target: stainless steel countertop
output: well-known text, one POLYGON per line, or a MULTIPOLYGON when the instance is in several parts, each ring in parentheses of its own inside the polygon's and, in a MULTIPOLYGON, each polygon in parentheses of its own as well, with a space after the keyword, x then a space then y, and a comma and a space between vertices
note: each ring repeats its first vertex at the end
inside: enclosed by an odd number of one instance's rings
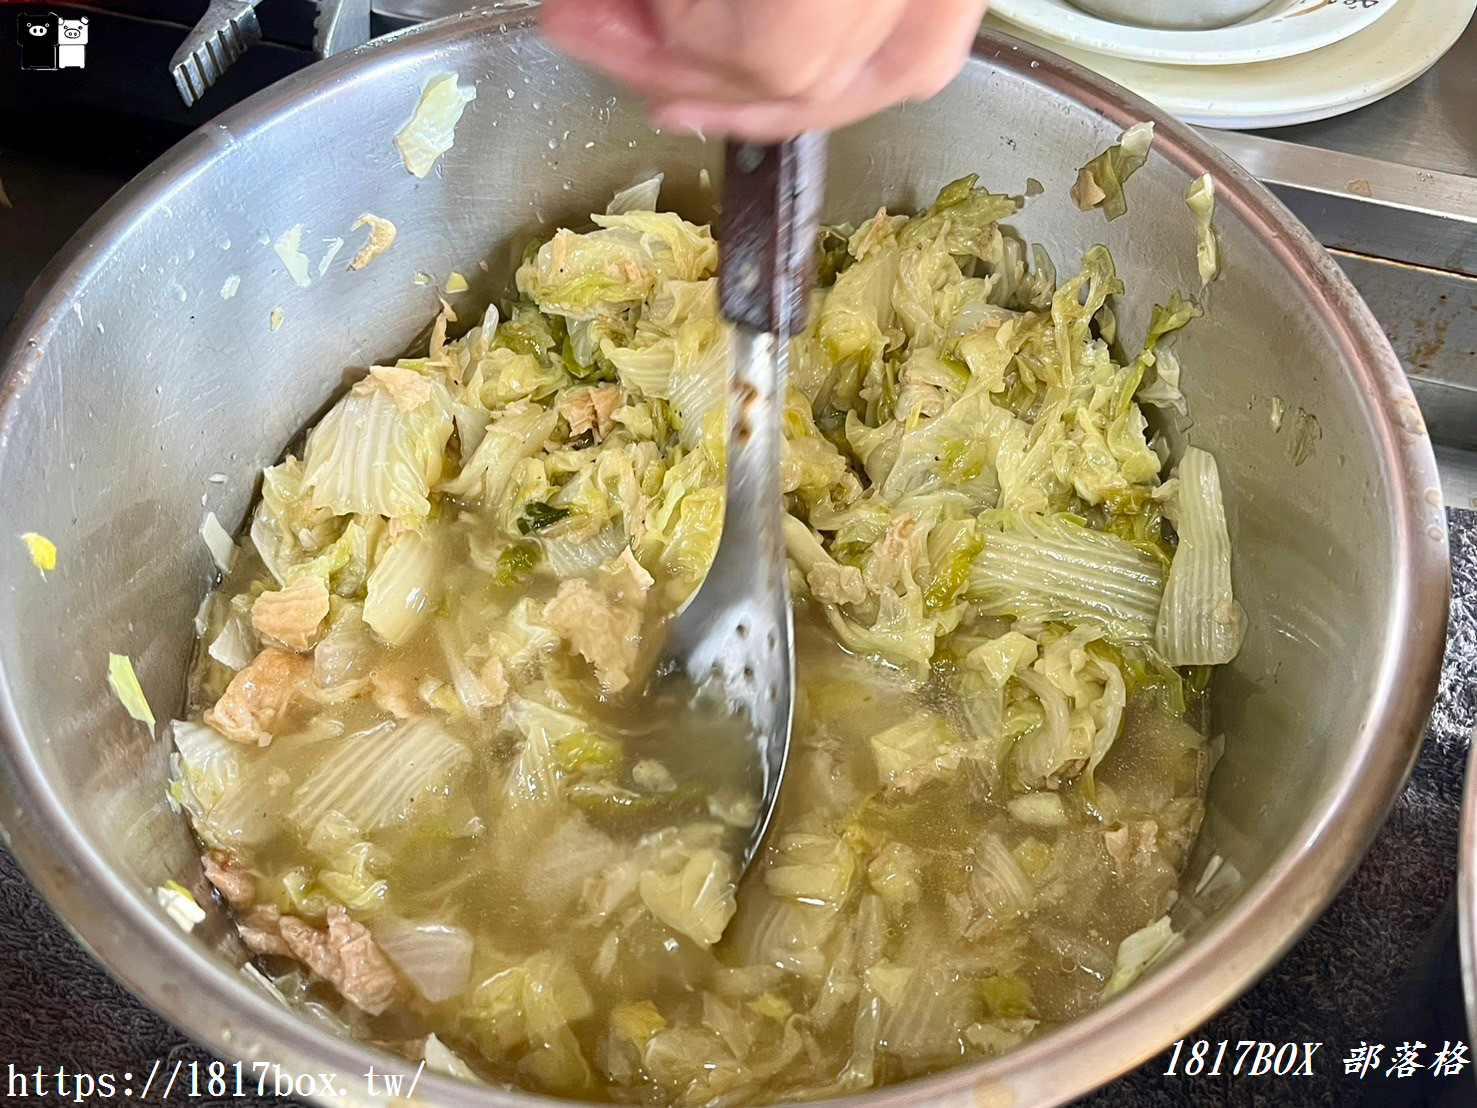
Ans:
POLYGON ((1266 137, 1448 173, 1477 176, 1477 22, 1472 23, 1453 48, 1429 72, 1405 88, 1376 103, 1343 116, 1319 122, 1255 132, 1266 137))

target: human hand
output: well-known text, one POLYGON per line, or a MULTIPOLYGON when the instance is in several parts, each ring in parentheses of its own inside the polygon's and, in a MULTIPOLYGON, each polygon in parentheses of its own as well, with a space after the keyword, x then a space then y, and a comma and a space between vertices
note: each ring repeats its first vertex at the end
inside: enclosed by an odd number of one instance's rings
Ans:
POLYGON ((928 99, 952 80, 964 63, 989 0, 544 0, 542 19, 546 34, 560 50, 624 84, 648 101, 655 123, 766 142, 793 137, 803 131, 839 127, 904 101, 928 99))

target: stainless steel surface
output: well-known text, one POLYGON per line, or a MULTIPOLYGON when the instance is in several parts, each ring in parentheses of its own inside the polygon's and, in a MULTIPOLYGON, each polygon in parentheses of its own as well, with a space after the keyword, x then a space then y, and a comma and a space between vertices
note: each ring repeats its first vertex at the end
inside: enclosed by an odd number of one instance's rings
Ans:
POLYGON ((1413 167, 1447 173, 1477 175, 1477 114, 1470 109, 1477 103, 1477 21, 1473 22, 1438 64, 1412 84, 1373 104, 1331 119, 1261 132, 1266 136, 1314 148, 1360 155, 1413 167))
MULTIPOLYGON (((119 709, 104 681, 108 650, 130 653, 159 716, 179 709, 193 614, 211 570, 198 536, 202 494, 228 527, 244 518, 257 473, 335 394, 344 366, 363 366, 410 348, 435 308, 432 289, 411 284, 415 271, 478 273, 479 259, 501 260, 463 296, 470 304, 499 290, 529 233, 600 210, 613 189, 664 167, 674 203, 694 215, 711 211, 697 171, 716 172, 716 145, 646 130, 639 107, 555 57, 533 35, 526 13, 477 14, 378 42, 285 80, 191 136, 108 204, 42 276, 0 349, 0 534, 41 531, 61 546, 59 568, 42 582, 19 542, 0 543, 0 815, 14 851, 69 925, 120 978, 182 1028, 227 1055, 276 1063, 289 1072, 336 1071, 361 1104, 378 1104, 355 1075, 404 1063, 311 1025, 257 992, 235 971, 243 955, 219 909, 187 937, 164 916, 150 889, 170 877, 204 890, 188 830, 164 802, 165 747, 119 709), (313 235, 341 234, 366 209, 396 220, 397 244, 364 272, 333 271, 298 289, 263 242, 298 221, 313 235), (431 76, 453 70, 481 86, 437 172, 421 181, 404 172, 391 141, 431 76), (218 295, 227 275, 242 277, 236 297, 218 295)), ((1189 941, 1123 996, 1011 1054, 874 1094, 871 1103, 956 1105, 1060 1103, 1123 1072, 1203 1021, 1253 982, 1324 907, 1365 848, 1411 765, 1440 661, 1448 588, 1447 549, 1434 460, 1398 362, 1370 314, 1330 258, 1269 194, 1197 135, 1075 66, 996 36, 982 36, 963 75, 933 103, 904 107, 834 136, 827 216, 856 218, 881 202, 917 208, 941 183, 975 170, 1009 187, 1031 175, 1047 186, 1012 222, 1066 268, 1095 241, 1111 248, 1128 289, 1118 307, 1122 334, 1142 333, 1153 302, 1198 286, 1190 221, 1172 219, 1193 176, 1215 174, 1225 270, 1178 347, 1194 422, 1171 435, 1218 452, 1234 536, 1238 593, 1252 621, 1240 658, 1216 678, 1212 727, 1226 738, 1200 842, 1174 913, 1189 941), (1112 224, 1075 209, 1066 195, 1078 165, 1139 119, 1158 118, 1155 152, 1134 179, 1134 209, 1112 224), (1301 465, 1268 417, 1271 397, 1316 417, 1323 433, 1301 465), (1212 853, 1233 864, 1245 883, 1208 902, 1193 891, 1212 853)), ((424 1074, 417 1095, 439 1104, 541 1104, 541 1100, 424 1074)))
POLYGON ((211 0, 205 13, 170 60, 170 70, 182 99, 187 107, 192 106, 251 45, 261 40, 261 31, 254 8, 257 0, 211 0))
MULTIPOLYGON (((686 692, 663 700, 667 713, 692 710, 694 696, 718 696, 728 711, 746 717, 758 756, 760 795, 756 821, 741 851, 740 866, 745 869, 756 857, 775 810, 790 744, 795 683, 794 635, 783 524, 785 513, 781 481, 788 339, 805 328, 804 311, 812 286, 820 207, 824 194, 825 135, 810 134, 772 146, 733 142, 725 144, 719 297, 722 314, 733 325, 727 404, 725 517, 718 547, 705 580, 673 620, 656 665, 657 688, 670 690, 674 678, 686 692)), ((699 725, 678 729, 701 734, 699 725)))
POLYGON ((317 0, 317 13, 315 18, 314 53, 319 58, 326 58, 367 43, 370 37, 370 0, 317 0))
POLYGON ((1447 447, 1437 444, 1435 450, 1444 501, 1450 508, 1477 509, 1477 453, 1457 448, 1447 447))
POLYGON ((1115 22, 1146 27, 1187 30, 1203 30, 1227 26, 1251 15, 1267 5, 1268 0, 1068 0, 1072 5, 1090 13, 1115 22))
POLYGON ((1421 168, 1359 155, 1321 150, 1259 136, 1205 129, 1204 134, 1275 192, 1326 246, 1477 277, 1477 177, 1421 168))
POLYGON ((411 25, 462 13, 478 7, 495 6, 483 0, 396 0, 372 0, 374 13, 399 25, 411 25))
POLYGON ((762 789, 757 821, 739 859, 744 868, 754 859, 774 811, 789 748, 794 694, 794 645, 785 545, 781 527, 784 510, 779 480, 785 388, 785 360, 776 334, 738 324, 733 330, 725 510, 722 534, 709 573, 700 588, 673 621, 657 669, 660 674, 676 673, 702 693, 716 681, 726 702, 747 714, 758 746, 762 789))
POLYGON ((1378 314, 1408 376, 1433 440, 1444 445, 1477 451, 1477 278, 1375 258, 1335 251, 1336 260, 1369 304, 1379 306, 1378 314))

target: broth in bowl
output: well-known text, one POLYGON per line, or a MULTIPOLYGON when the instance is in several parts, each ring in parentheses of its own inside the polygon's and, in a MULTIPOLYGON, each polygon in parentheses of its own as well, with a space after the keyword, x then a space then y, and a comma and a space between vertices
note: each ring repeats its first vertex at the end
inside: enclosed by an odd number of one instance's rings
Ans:
POLYGON ((623 194, 587 233, 562 230, 527 251, 512 295, 454 341, 455 292, 447 292, 425 356, 372 368, 265 478, 241 552, 205 608, 187 720, 176 722, 173 796, 189 813, 213 880, 272 987, 335 1027, 458 1074, 561 1095, 623 1102, 729 1104, 842 1095, 1003 1051, 1111 996, 1180 941, 1167 915, 1201 820, 1213 753, 1202 731, 1207 668, 1235 655, 1245 622, 1229 590, 1229 543, 1214 458, 1190 448, 1171 476, 1143 408, 1183 406, 1170 337, 1199 311, 1173 296, 1129 357, 1111 311, 1121 287, 1106 249, 1094 247, 1067 281, 1002 223, 1022 204, 965 178, 912 218, 886 213, 823 233, 811 328, 791 346, 783 466, 788 554, 796 604, 797 697, 793 747, 779 809, 761 854, 740 880, 733 857, 756 815, 758 770, 732 721, 673 735, 640 700, 642 645, 701 583, 721 529, 728 336, 716 304, 717 244, 707 229, 654 209, 655 189, 623 194))

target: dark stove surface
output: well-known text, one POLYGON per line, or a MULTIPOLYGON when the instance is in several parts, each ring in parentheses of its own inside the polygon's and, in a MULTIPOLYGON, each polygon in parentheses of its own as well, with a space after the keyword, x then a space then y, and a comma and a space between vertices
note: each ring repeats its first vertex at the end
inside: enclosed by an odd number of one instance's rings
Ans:
MULTIPOLYGON (((1469 1042, 1463 1015, 1453 904, 1460 801, 1467 746, 1477 715, 1473 684, 1477 653, 1477 511, 1451 510, 1454 598, 1441 695, 1415 772, 1360 869, 1320 920, 1256 987, 1191 1036, 1213 1042, 1248 1040, 1321 1043, 1311 1077, 1164 1077, 1171 1055, 1167 1052, 1084 1101, 1094 1106, 1221 1105, 1427 1105, 1446 1108, 1477 1103, 1472 1065, 1457 1077, 1431 1078, 1426 1070, 1406 1080, 1382 1075, 1400 1043, 1422 1041, 1427 1064, 1444 1041, 1469 1042), (1344 1060, 1360 1043, 1383 1043, 1383 1061, 1361 1079, 1345 1074, 1344 1060)), ((27 1071, 146 1074, 155 1060, 209 1063, 213 1058, 117 985, 65 930, 6 853, 0 849, 0 1078, 27 1071)), ((8 321, 27 285, 77 226, 154 153, 144 144, 80 166, 42 155, 0 152, 0 177, 14 207, 0 207, 0 327, 8 321)), ((285 1105, 287 1100, 188 1098, 177 1091, 167 1105, 285 1105)))

